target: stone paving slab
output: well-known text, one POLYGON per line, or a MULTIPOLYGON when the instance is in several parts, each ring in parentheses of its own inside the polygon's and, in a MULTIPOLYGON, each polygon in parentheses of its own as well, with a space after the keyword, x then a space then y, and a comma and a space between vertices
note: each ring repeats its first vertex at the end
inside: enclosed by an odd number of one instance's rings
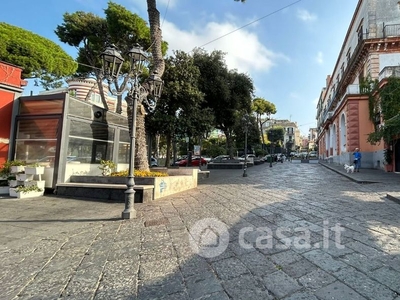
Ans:
POLYGON ((282 299, 286 300, 357 299, 400 299, 400 205, 385 198, 386 194, 397 192, 391 182, 376 178, 377 183, 360 184, 322 166, 314 164, 293 164, 287 162, 272 166, 261 164, 247 170, 248 177, 242 177, 243 170, 211 170, 208 178, 204 178, 196 189, 147 204, 135 205, 138 218, 131 220, 119 220, 124 204, 66 199, 50 195, 29 199, 0 198, 0 270, 0 299, 223 299, 282 299), (217 256, 208 257, 207 252, 217 256))

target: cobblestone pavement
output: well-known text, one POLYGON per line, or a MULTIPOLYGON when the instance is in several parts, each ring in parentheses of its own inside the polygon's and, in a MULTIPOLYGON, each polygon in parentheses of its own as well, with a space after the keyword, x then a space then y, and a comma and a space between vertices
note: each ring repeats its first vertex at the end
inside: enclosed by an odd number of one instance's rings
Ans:
POLYGON ((219 299, 283 299, 287 300, 310 299, 400 299, 400 205, 383 197, 385 191, 393 187, 383 184, 358 184, 320 165, 282 163, 271 168, 266 164, 248 168, 248 177, 242 177, 242 170, 212 170, 209 178, 202 181, 198 188, 148 204, 137 204, 138 219, 126 221, 119 220, 123 204, 77 200, 48 196, 35 199, 1 199, 0 224, 0 299, 219 299), (188 229, 195 238, 197 221, 211 219, 215 222, 201 232, 200 255, 194 253, 188 229), (210 257, 208 250, 223 249, 223 245, 228 247, 217 257, 210 257), (227 232, 218 231, 225 226, 227 232), (230 244, 223 244, 227 237, 230 244), (310 248, 304 243, 309 240, 310 248))

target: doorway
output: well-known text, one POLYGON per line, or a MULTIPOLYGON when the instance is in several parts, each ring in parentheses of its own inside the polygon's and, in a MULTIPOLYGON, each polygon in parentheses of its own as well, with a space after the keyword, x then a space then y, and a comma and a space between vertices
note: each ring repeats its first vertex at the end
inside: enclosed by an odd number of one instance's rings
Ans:
POLYGON ((400 139, 397 139, 394 143, 394 156, 395 172, 400 172, 400 139))

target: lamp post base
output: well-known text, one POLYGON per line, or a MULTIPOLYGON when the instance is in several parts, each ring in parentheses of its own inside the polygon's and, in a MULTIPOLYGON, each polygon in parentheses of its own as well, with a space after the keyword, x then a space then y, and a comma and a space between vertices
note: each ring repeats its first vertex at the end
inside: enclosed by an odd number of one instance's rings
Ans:
POLYGON ((129 219, 136 218, 136 211, 134 208, 135 191, 134 188, 134 179, 133 175, 129 175, 128 177, 127 184, 127 189, 125 192, 125 208, 123 212, 122 213, 122 219, 129 219))
POLYGON ((126 211, 124 210, 122 213, 122 219, 131 219, 136 218, 136 210, 126 211))

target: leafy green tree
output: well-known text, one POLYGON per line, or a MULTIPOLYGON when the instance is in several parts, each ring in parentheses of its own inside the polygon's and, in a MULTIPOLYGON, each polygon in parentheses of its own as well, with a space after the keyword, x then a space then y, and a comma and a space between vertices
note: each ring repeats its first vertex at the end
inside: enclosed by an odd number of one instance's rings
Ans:
POLYGON ((199 81, 199 87, 205 96, 205 107, 212 108, 215 118, 215 128, 222 130, 225 135, 230 156, 234 156, 233 149, 234 144, 233 137, 233 131, 238 118, 240 118, 238 111, 251 112, 251 101, 254 88, 253 83, 249 76, 243 73, 239 73, 235 70, 229 71, 225 63, 224 54, 220 51, 214 51, 208 54, 205 50, 196 48, 193 55, 195 64, 199 69, 201 74, 199 81))
POLYGON ((243 117, 243 113, 238 112, 238 116, 236 119, 236 123, 234 129, 234 133, 236 144, 236 149, 245 149, 246 125, 247 125, 247 139, 248 151, 249 151, 259 145, 259 131, 256 119, 252 114, 247 118, 243 117))
MULTIPOLYGON (((104 49, 104 45, 106 44, 108 35, 107 32, 107 24, 106 20, 92 13, 87 13, 82 11, 78 11, 71 14, 66 12, 63 16, 63 23, 57 26, 55 33, 62 42, 74 47, 78 50, 78 55, 77 60, 79 64, 76 76, 86 77, 91 75, 96 78, 96 83, 99 89, 102 102, 104 107, 108 110, 108 106, 104 94, 101 73, 101 63, 99 55, 104 49)), ((90 96, 90 91, 87 97, 88 99, 90 96)))
MULTIPOLYGON (((151 40, 152 41, 151 46, 151 50, 153 58, 153 63, 152 68, 150 73, 156 71, 161 78, 165 69, 165 63, 163 58, 162 45, 162 33, 160 19, 160 14, 157 8, 156 0, 146 0, 147 4, 150 30, 151 40)), ((245 2, 245 0, 233 0, 239 2, 245 2)))
POLYGON ((42 84, 45 89, 48 89, 62 86, 64 77, 71 75, 76 71, 77 67, 76 63, 60 46, 49 40, 36 34, 21 28, 0 22, 0 60, 19 66, 23 68, 22 75, 23 78, 36 78, 42 84))
POLYGON ((259 129, 261 136, 262 144, 264 145, 265 144, 265 140, 262 128, 263 128, 263 124, 264 124, 269 120, 270 120, 272 114, 276 114, 277 110, 274 104, 262 98, 254 98, 252 104, 252 110, 256 115, 257 124, 259 125, 259 129), (267 116, 267 118, 262 119, 263 114, 267 116))
MULTIPOLYGON (((163 89, 163 96, 159 101, 156 109, 154 113, 148 115, 147 122, 149 129, 153 134, 160 133, 166 135, 167 153, 171 153, 172 141, 185 136, 192 137, 197 137, 209 129, 213 121, 213 116, 210 109, 204 108, 201 105, 204 100, 204 96, 198 87, 198 82, 200 75, 200 71, 194 64, 193 57, 182 51, 175 51, 173 56, 166 59, 166 66, 164 76, 165 85, 163 89)), ((167 154, 166 167, 170 164, 170 156, 167 154)))
MULTIPOLYGON (((105 11, 105 18, 89 13, 78 11, 74 13, 65 13, 63 17, 63 23, 57 27, 55 32, 61 41, 77 48, 78 50, 78 56, 77 61, 81 63, 78 69, 78 76, 94 76, 96 79, 96 86, 98 86, 103 104, 106 109, 108 108, 105 97, 102 83, 103 79, 101 71, 102 62, 100 60, 100 56, 107 44, 115 44, 125 59, 121 74, 130 71, 129 59, 126 54, 134 44, 139 43, 147 50, 151 45, 150 30, 145 21, 136 14, 134 14, 122 6, 110 1, 105 11)), ((149 170, 146 148, 145 115, 145 109, 139 104, 136 123, 136 144, 135 167, 142 170, 149 170)), ((122 95, 118 97, 116 109, 117 114, 122 112, 122 95)), ((121 91, 121 79, 116 79, 111 82, 117 91, 121 91)), ((167 49, 167 43, 160 42, 161 51, 165 53, 167 49)), ((128 119, 132 118, 132 111, 128 109, 128 119)), ((144 76, 148 76, 148 72, 144 72, 144 76)), ((87 97, 90 97, 90 91, 87 97)))
POLYGON ((396 77, 390 77, 385 85, 378 89, 374 103, 374 107, 372 107, 372 111, 376 112, 381 111, 381 116, 383 123, 380 127, 376 126, 375 132, 370 133, 367 140, 373 145, 380 142, 382 139, 388 146, 395 137, 400 134, 400 78, 396 77))

